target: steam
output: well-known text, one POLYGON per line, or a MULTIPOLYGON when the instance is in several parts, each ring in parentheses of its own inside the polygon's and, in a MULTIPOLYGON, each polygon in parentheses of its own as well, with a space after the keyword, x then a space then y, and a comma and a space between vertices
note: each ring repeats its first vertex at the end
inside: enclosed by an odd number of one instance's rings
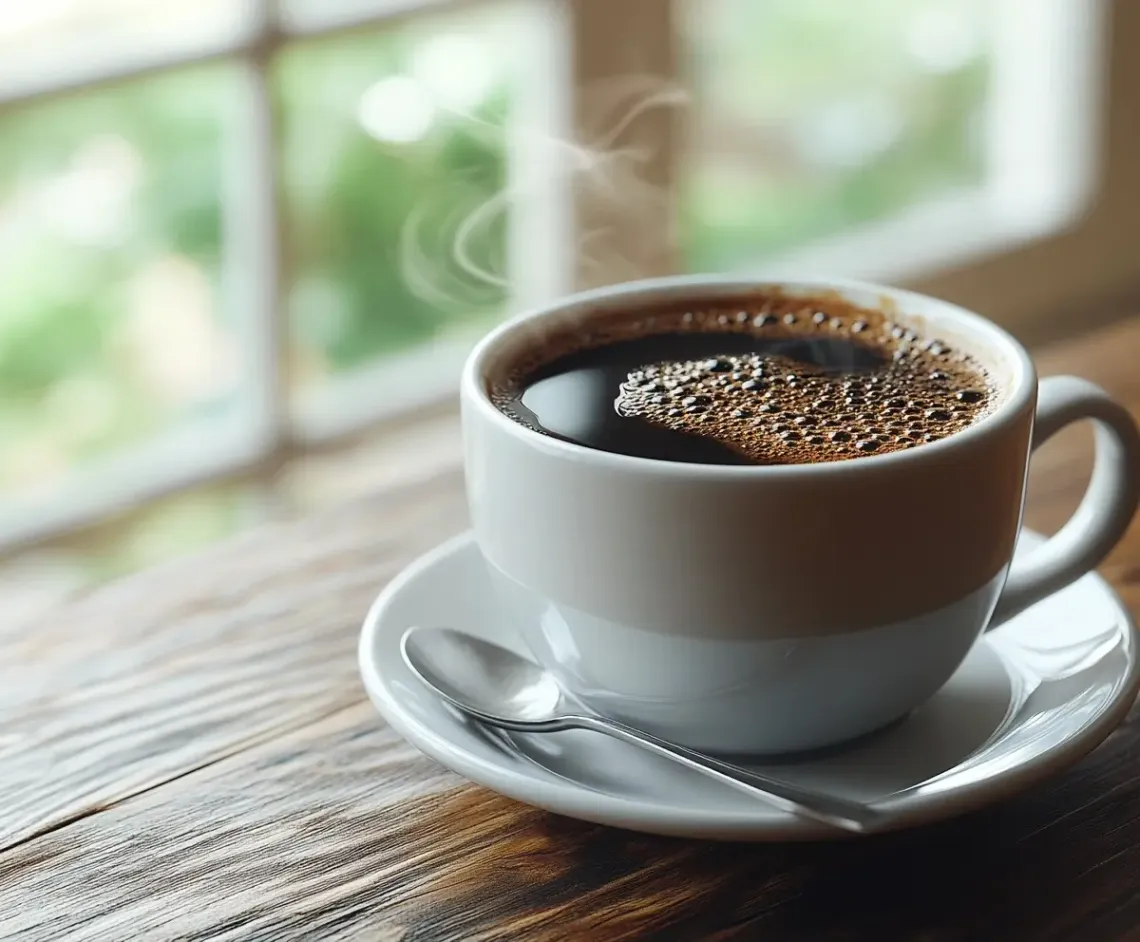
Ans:
POLYGON ((490 309, 500 305, 512 287, 503 240, 494 238, 497 229, 505 233, 508 217, 549 193, 558 193, 577 213, 577 243, 563 248, 573 257, 561 260, 580 282, 600 284, 637 276, 677 242, 671 226, 671 195, 662 183, 660 144, 661 112, 686 106, 690 98, 682 88, 652 76, 627 76, 597 83, 581 97, 575 137, 560 137, 523 126, 501 127, 468 112, 448 111, 455 125, 501 155, 512 176, 507 186, 487 197, 486 188, 469 179, 455 178, 437 189, 410 213, 401 232, 400 258, 402 277, 413 294, 439 308, 490 309))
POLYGON ((409 213, 401 233, 400 258, 402 275, 410 290, 422 300, 441 307, 460 306, 484 308, 494 305, 509 289, 505 258, 495 257, 479 258, 476 250, 483 245, 496 246, 495 239, 483 239, 509 210, 511 195, 506 189, 488 199, 482 189, 468 184, 452 183, 409 213))

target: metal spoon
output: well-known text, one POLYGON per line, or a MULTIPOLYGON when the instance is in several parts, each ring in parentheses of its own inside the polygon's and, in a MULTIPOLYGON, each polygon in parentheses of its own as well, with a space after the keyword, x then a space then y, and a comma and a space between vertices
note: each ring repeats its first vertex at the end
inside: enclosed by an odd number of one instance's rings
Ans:
POLYGON ((883 814, 864 804, 816 792, 736 766, 588 711, 567 697, 554 676, 533 662, 498 645, 452 629, 411 627, 400 641, 404 660, 417 676, 447 702, 467 714, 495 727, 534 733, 578 728, 596 731, 656 753, 760 798, 786 811, 855 833, 869 833, 883 818, 883 814))

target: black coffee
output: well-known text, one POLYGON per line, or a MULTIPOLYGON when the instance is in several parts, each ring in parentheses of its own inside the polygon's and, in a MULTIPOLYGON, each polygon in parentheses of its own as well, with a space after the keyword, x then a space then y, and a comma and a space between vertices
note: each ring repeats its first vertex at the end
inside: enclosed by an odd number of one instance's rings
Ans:
POLYGON ((882 312, 857 308, 838 299, 768 296, 685 309, 625 312, 546 339, 544 347, 491 385, 491 397, 506 415, 544 434, 603 451, 671 461, 716 464, 778 464, 823 462, 885 453, 940 439, 973 423, 991 409, 994 393, 988 374, 971 358, 892 320, 882 312))

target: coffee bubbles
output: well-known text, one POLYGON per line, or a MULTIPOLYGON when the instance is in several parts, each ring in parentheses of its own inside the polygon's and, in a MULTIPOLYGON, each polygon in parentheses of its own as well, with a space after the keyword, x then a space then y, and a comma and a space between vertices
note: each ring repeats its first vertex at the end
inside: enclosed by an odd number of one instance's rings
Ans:
POLYGON ((983 368, 964 354, 877 310, 857 308, 833 298, 808 299, 773 296, 686 309, 628 312, 590 323, 591 342, 583 344, 580 332, 553 338, 545 349, 492 384, 492 397, 504 413, 538 431, 604 451, 663 460, 723 464, 785 464, 826 462, 888 453, 938 440, 966 428, 991 410, 994 387, 983 368))

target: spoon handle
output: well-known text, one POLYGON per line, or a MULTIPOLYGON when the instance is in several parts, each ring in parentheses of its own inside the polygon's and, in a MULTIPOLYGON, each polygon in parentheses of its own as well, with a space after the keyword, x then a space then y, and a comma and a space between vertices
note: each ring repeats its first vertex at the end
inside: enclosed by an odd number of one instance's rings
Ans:
POLYGON ((885 817, 879 812, 865 804, 819 793, 738 766, 663 739, 615 720, 597 716, 578 714, 562 718, 566 724, 603 733, 678 762, 743 791, 759 797, 786 811, 855 833, 868 833, 885 817))

